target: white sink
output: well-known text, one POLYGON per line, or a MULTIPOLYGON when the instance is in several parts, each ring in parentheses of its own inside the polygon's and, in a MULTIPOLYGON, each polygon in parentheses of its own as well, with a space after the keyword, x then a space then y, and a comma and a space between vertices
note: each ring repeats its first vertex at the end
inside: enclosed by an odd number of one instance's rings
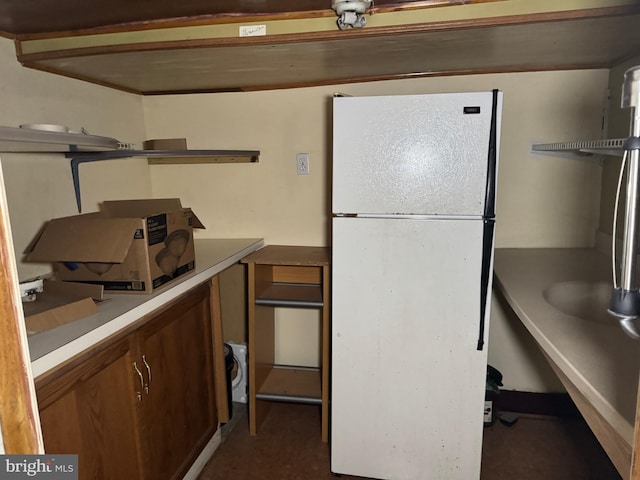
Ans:
POLYGON ((591 282, 577 280, 579 281, 567 281, 554 284, 547 288, 543 292, 543 297, 552 307, 565 314, 580 318, 585 320, 608 324, 614 326, 618 326, 618 320, 612 316, 607 311, 611 298, 612 284, 605 282, 591 282))

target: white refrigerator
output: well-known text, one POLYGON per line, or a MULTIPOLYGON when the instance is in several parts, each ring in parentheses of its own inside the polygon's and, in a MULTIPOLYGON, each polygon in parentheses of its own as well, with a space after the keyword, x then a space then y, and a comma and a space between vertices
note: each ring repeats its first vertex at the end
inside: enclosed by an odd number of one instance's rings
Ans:
POLYGON ((333 473, 394 480, 472 480, 480 477, 487 356, 486 347, 492 279, 496 181, 502 100, 501 91, 368 97, 335 97, 333 101, 332 290, 331 468, 333 473))

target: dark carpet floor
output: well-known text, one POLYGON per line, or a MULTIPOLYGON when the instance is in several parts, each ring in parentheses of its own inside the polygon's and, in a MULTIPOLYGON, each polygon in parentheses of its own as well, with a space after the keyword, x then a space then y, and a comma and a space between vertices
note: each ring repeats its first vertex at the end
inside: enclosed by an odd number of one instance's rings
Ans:
MULTIPOLYGON (((245 405, 234 403, 234 419, 223 427, 223 442, 200 475, 199 480, 334 480, 338 477, 330 473, 329 447, 320 441, 320 413, 318 407, 292 404, 274 404, 257 437, 249 436, 245 405)), ((481 480, 620 480, 620 477, 588 427, 581 418, 559 418, 521 415, 511 427, 498 423, 484 429, 483 455, 481 480)), ((344 475, 338 478, 348 480, 359 478, 344 475)), ((427 471, 424 478, 429 479, 427 471)))

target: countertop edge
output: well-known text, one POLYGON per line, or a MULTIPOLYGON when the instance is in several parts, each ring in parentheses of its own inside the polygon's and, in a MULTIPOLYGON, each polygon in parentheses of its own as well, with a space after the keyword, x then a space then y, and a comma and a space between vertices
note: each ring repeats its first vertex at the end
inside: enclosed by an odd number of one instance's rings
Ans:
MULTIPOLYGON (((574 387, 586 397, 596 401, 592 405, 595 409, 627 443, 632 444, 634 426, 627 421, 613 406, 609 400, 594 386, 585 381, 579 365, 574 365, 558 347, 545 331, 536 323, 535 312, 526 312, 519 299, 514 297, 513 293, 500 274, 499 267, 495 273, 495 285, 515 314, 523 324, 538 346, 571 382, 574 387)), ((538 249, 522 249, 521 254, 526 255, 527 251, 540 250, 538 249)), ((496 249, 498 256, 500 249, 496 249)))
MULTIPOLYGON (((148 300, 118 316, 101 326, 92 330, 31 362, 32 376, 36 378, 95 345, 102 340, 115 334, 143 317, 167 304, 189 290, 207 281, 214 276, 239 261, 247 255, 261 248, 264 244, 264 239, 236 239, 251 243, 214 264, 205 267, 197 266, 197 272, 181 281, 178 281, 157 295, 151 296, 148 300)), ((197 244, 206 246, 207 239, 197 240, 197 244)))

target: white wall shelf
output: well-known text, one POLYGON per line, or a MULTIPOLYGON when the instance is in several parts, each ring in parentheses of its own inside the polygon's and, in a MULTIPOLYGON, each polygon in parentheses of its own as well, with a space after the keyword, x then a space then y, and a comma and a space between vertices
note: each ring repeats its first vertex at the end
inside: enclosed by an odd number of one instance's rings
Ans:
POLYGON ((80 184, 78 167, 82 163, 137 157, 147 157, 149 164, 199 164, 222 163, 256 163, 259 159, 260 151, 250 150, 133 150, 131 144, 126 144, 112 138, 79 133, 60 132, 27 128, 17 128, 0 126, 0 152, 31 153, 64 153, 66 157, 71 159, 71 168, 76 200, 79 214, 81 210, 81 203, 80 184))
POLYGON ((593 155, 604 155, 621 157, 623 154, 623 146, 626 139, 607 139, 603 140, 578 141, 542 144, 532 144, 532 153, 549 153, 572 154, 583 157, 593 155))
POLYGON ((129 147, 125 144, 112 138, 81 133, 72 133, 0 126, 0 151, 5 152, 55 152, 109 150, 116 150, 129 147))

